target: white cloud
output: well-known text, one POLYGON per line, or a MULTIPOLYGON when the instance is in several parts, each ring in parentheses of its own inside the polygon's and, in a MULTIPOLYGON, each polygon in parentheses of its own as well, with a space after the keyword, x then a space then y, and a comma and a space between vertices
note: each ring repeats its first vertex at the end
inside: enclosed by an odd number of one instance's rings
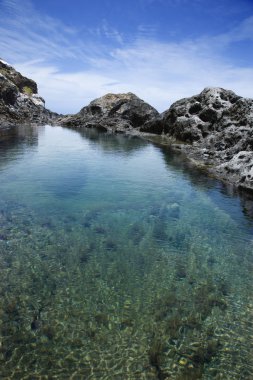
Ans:
POLYGON ((46 100, 47 107, 58 112, 66 113, 75 112, 95 98, 109 92, 133 92, 161 111, 165 110, 175 100, 198 93, 206 86, 219 86, 233 90, 243 96, 253 97, 253 67, 244 68, 228 62, 223 55, 223 50, 225 46, 241 39, 250 38, 253 27, 252 17, 228 33, 214 38, 204 37, 194 41, 172 42, 163 43, 155 40, 155 26, 140 25, 132 42, 124 43, 124 36, 108 24, 105 20, 91 31, 87 30, 80 35, 80 31, 73 29, 50 17, 37 14, 29 2, 18 2, 14 0, 4 0, 4 5, 11 13, 11 17, 5 16, 2 20, 0 28, 0 47, 2 58, 10 61, 19 71, 35 80, 38 84, 40 93, 46 100))

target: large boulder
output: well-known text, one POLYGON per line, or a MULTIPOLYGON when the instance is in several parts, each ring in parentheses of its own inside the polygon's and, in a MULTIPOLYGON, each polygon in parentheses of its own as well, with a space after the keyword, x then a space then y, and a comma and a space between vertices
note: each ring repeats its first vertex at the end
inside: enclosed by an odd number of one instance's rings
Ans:
POLYGON ((172 143, 172 146, 185 152, 187 156, 202 164, 206 165, 212 173, 225 180, 228 180, 242 187, 249 189, 253 189, 253 179, 252 175, 253 161, 253 100, 240 97, 233 92, 222 88, 205 88, 200 94, 180 100, 171 105, 171 107, 159 116, 143 125, 140 130, 144 132, 162 134, 172 143))
POLYGON ((95 127, 106 130, 117 131, 124 131, 138 128, 146 122, 158 116, 158 112, 153 107, 146 103, 135 95, 131 93, 127 93, 125 94, 108 94, 92 101, 89 105, 81 109, 79 113, 59 119, 60 124, 71 127, 95 127))
MULTIPOLYGON (((157 129, 163 133, 175 138, 177 140, 183 142, 190 143, 204 139, 215 129, 215 127, 222 117, 224 112, 231 108, 232 106, 240 97, 231 91, 220 88, 205 88, 200 94, 187 98, 182 99, 172 104, 170 108, 160 115, 160 116, 157 120, 157 129)), ((156 120, 153 120, 151 124, 144 125, 141 130, 152 133, 157 133, 155 126, 156 120)))

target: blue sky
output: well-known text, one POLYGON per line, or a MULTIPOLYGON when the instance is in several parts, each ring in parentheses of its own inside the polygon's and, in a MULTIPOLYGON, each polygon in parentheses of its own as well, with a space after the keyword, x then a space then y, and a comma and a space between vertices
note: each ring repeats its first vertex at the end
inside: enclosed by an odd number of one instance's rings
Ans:
POLYGON ((45 98, 47 107, 55 111, 65 113, 74 113, 95 98, 110 92, 133 92, 162 112, 175 100, 198 93, 206 86, 218 86, 230 89, 243 96, 253 97, 253 0, 97 0, 0 0, 0 57, 11 64, 24 74, 36 80, 39 86, 39 93, 45 98))

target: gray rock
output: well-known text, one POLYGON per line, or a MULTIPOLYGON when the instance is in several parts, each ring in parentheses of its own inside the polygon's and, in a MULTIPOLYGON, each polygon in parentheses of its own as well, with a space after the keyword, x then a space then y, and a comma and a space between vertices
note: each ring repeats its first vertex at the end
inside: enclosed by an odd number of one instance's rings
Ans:
POLYGON ((235 183, 241 188, 244 188, 249 190, 253 189, 253 151, 241 151, 235 155, 232 159, 227 162, 217 166, 215 169, 216 173, 225 180, 229 177, 235 183))
POLYGON ((7 130, 16 125, 31 123, 41 124, 50 123, 59 115, 53 113, 45 108, 45 100, 37 94, 37 85, 34 81, 23 76, 19 73, 11 66, 0 59, 0 130, 7 130))
POLYGON ((13 83, 16 85, 19 91, 24 93, 27 91, 30 93, 37 94, 38 91, 36 82, 31 79, 25 77, 21 74, 18 72, 11 66, 6 62, 0 59, 0 73, 3 75, 13 83))
MULTIPOLYGON (((157 118, 157 126, 160 131, 162 125, 162 133, 167 134, 179 141, 189 143, 205 139, 214 129, 214 125, 222 118, 223 112, 232 106, 240 97, 235 94, 231 91, 225 90, 221 88, 206 88, 198 95, 189 98, 185 98, 176 102, 166 111, 157 118)), ((152 133, 156 120, 152 120, 151 129, 148 129, 148 124, 144 127, 146 131, 152 133)))
POLYGON ((70 115, 59 119, 59 124, 70 127, 96 127, 104 130, 108 130, 116 132, 124 132, 141 127, 146 122, 153 119, 159 115, 155 109, 132 93, 128 93, 124 94, 107 94, 104 96, 94 100, 87 106, 81 109, 79 113, 75 115, 70 115))
POLYGON ((216 176, 246 189, 253 189, 253 183, 251 180, 251 157, 253 150, 253 100, 240 97, 231 91, 220 88, 206 88, 198 95, 180 100, 176 102, 166 111, 154 119, 144 125, 141 130, 147 132, 161 134, 165 135, 174 147, 186 153, 186 155, 198 164, 204 165, 216 176))

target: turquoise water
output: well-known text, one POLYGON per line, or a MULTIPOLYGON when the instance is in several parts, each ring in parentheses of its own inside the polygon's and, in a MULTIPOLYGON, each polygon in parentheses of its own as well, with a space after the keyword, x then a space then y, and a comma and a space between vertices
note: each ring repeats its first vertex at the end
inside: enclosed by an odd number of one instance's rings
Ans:
POLYGON ((171 153, 168 148, 163 148, 134 137, 101 133, 94 130, 77 131, 48 126, 44 127, 20 129, 18 134, 0 142, 0 379, 106 379, 110 380, 171 379, 253 379, 252 349, 253 331, 252 269, 253 265, 252 201, 238 196, 218 182, 187 165, 180 156, 171 153))

